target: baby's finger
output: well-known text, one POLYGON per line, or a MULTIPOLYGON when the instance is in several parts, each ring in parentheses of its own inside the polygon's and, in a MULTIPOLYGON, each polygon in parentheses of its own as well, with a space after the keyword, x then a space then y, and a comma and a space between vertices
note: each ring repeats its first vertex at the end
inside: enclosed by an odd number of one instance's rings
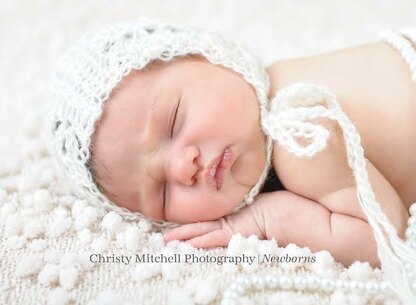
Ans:
POLYGON ((169 231, 164 234, 164 240, 167 242, 173 240, 186 240, 196 237, 194 236, 199 236, 218 229, 221 227, 220 222, 215 220, 211 221, 192 223, 183 225, 175 228, 169 231))
POLYGON ((189 241, 193 247, 198 248, 209 248, 216 247, 227 246, 229 241, 231 237, 231 234, 224 230, 220 229, 218 230, 212 231, 204 235, 195 237, 190 240, 189 241))

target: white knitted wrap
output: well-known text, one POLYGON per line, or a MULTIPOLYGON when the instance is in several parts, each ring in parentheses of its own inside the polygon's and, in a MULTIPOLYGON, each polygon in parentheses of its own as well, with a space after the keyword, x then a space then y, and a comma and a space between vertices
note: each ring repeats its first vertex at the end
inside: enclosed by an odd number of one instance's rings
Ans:
MULTIPOLYGON (((200 30, 196 28, 170 25, 150 20, 120 23, 98 32, 87 34, 61 58, 51 82, 50 107, 47 120, 51 146, 49 150, 54 155, 61 174, 76 194, 97 206, 102 206, 120 213, 127 219, 139 219, 145 217, 141 214, 129 211, 116 205, 104 195, 96 184, 88 167, 92 137, 97 123, 102 115, 104 105, 113 90, 127 74, 136 69, 141 69, 154 60, 168 61, 173 58, 193 54, 202 55, 212 63, 222 65, 242 75, 246 81, 254 87, 262 114, 266 112, 269 81, 265 70, 257 60, 243 49, 240 45, 215 33, 200 30)), ((267 136, 265 153, 267 162, 259 180, 236 210, 252 202, 265 180, 270 163, 272 143, 267 136)), ((170 226, 170 223, 153 219, 154 224, 160 226, 170 226)))

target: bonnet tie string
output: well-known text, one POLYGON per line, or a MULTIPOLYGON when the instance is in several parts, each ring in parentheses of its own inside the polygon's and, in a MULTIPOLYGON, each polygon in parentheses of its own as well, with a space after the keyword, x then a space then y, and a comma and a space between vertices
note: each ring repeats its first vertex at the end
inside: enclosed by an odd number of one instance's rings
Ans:
POLYGON ((398 237, 396 230, 380 207, 369 181, 364 152, 359 135, 355 127, 342 110, 335 96, 323 87, 307 84, 297 83, 287 87, 279 92, 272 100, 269 113, 265 110, 262 114, 262 127, 269 136, 287 150, 299 157, 312 156, 325 149, 330 133, 325 127, 309 122, 313 119, 328 118, 337 122, 341 128, 343 133, 348 161, 356 182, 357 194, 360 204, 373 230, 377 244, 377 250, 384 276, 391 289, 397 293, 405 305, 415 304, 416 298, 416 282, 412 282, 411 275, 416 273, 416 249, 411 247, 398 237), (307 145, 302 143, 307 139, 307 145), (301 145, 299 139, 303 140, 301 145))

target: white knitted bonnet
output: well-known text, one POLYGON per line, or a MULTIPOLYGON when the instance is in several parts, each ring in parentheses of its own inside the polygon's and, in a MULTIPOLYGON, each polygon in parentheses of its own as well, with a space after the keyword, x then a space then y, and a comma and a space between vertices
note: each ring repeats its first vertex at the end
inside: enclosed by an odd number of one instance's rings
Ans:
MULTIPOLYGON (((51 82, 47 125, 50 149, 62 177, 70 188, 80 197, 95 205, 116 211, 128 219, 136 219, 145 218, 141 213, 134 213, 111 202, 100 190, 93 178, 89 165, 91 140, 97 123, 102 115, 104 105, 112 91, 123 78, 133 70, 140 70, 154 60, 170 61, 173 57, 198 54, 203 56, 212 63, 222 65, 242 75, 244 79, 254 87, 262 114, 266 112, 269 83, 265 70, 259 62, 238 44, 223 37, 216 33, 204 31, 193 27, 172 25, 150 20, 137 21, 120 23, 102 30, 84 35, 77 44, 68 50, 59 61, 51 82)), ((265 152, 267 160, 263 172, 256 185, 251 189, 237 209, 253 201, 264 181, 270 164, 271 146, 271 139, 267 137, 265 152)), ((153 224, 160 226, 169 225, 168 221, 152 220, 153 224)))

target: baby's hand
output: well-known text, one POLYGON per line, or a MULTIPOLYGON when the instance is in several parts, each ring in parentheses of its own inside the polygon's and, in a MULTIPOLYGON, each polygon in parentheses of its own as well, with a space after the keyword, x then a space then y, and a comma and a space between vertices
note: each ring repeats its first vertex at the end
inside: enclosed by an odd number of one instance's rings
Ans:
POLYGON ((220 246, 227 246, 229 241, 234 234, 239 233, 246 238, 251 235, 255 235, 262 239, 266 238, 264 227, 264 218, 261 206, 254 203, 254 204, 245 207, 233 214, 222 217, 217 220, 192 223, 179 226, 165 233, 164 238, 166 242, 173 240, 184 240, 189 241, 191 245, 197 248, 208 248, 220 246))

